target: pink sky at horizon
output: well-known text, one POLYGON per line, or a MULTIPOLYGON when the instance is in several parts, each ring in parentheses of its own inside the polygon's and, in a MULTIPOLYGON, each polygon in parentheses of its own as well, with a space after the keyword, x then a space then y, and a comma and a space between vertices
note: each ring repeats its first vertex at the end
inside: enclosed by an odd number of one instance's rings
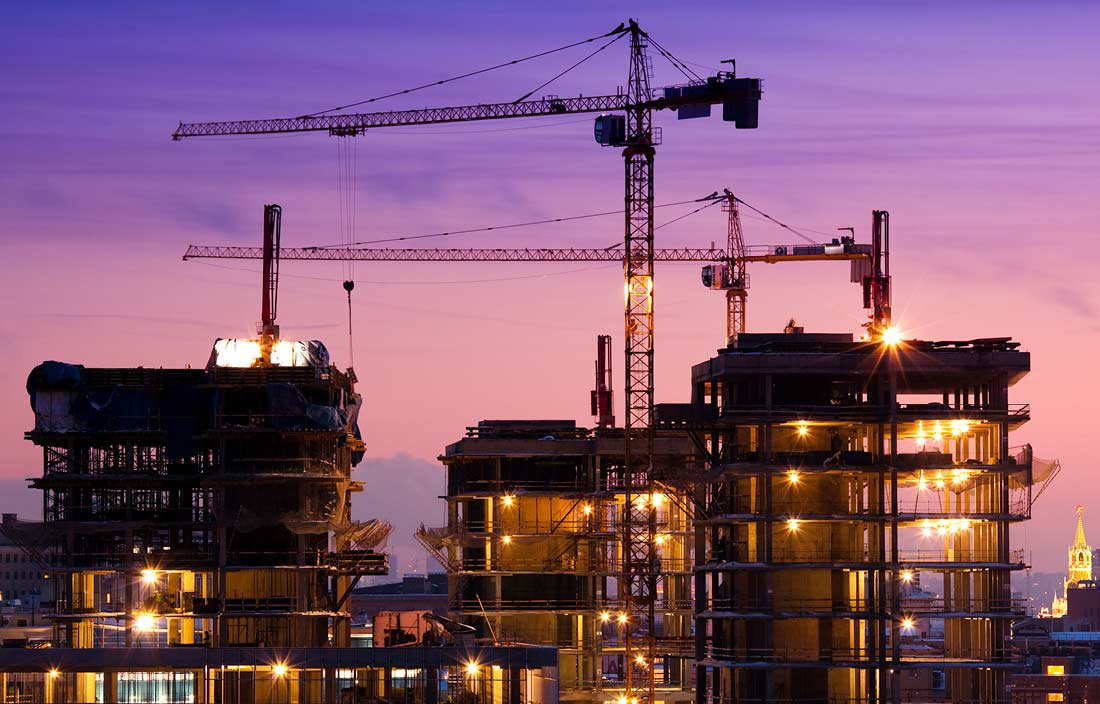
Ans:
MULTIPOLYGON (((1033 420, 1011 440, 1061 460, 1066 470, 1037 505, 1031 524, 1013 530, 1013 545, 1028 549, 1036 569, 1063 570, 1077 503, 1084 503, 1086 527, 1098 545, 1100 481, 1092 473, 1092 407, 1100 392, 1093 365, 1100 337, 1097 283, 1100 152, 1100 50, 1092 37, 1100 9, 1074 4, 963 7, 939 2, 917 8, 850 3, 843 13, 827 13, 810 3, 714 5, 673 13, 655 2, 640 19, 672 52, 705 65, 736 55, 740 74, 766 79, 759 131, 736 131, 716 119, 678 123, 667 115, 655 173, 659 203, 693 198, 727 187, 781 220, 824 231, 851 225, 866 242, 873 208, 891 210, 896 309, 902 326, 922 338, 954 339, 1012 335, 1032 354, 1032 374, 1012 391, 1012 401, 1032 404, 1033 420)), ((1 9, 9 35, 0 52, 12 70, 2 87, 6 110, 0 113, 0 255, 5 263, 0 330, 9 342, 0 384, 0 479, 19 479, 40 472, 40 453, 21 436, 33 423, 23 385, 32 366, 47 358, 103 367, 203 365, 214 338, 250 333, 258 317, 258 272, 254 262, 181 262, 186 244, 258 244, 264 202, 283 204, 286 247, 340 241, 336 147, 325 135, 172 143, 168 138, 177 121, 289 115, 420 83, 607 31, 624 17, 565 2, 549 17, 517 5, 465 12, 447 5, 384 11, 353 6, 301 16, 281 4, 262 16, 202 7, 187 18, 142 6, 1 9)), ((355 365, 367 403, 362 421, 371 457, 431 460, 481 418, 574 418, 586 425, 595 334, 610 333, 621 347, 622 276, 615 265, 377 264, 355 267, 355 365)), ((537 120, 538 129, 513 130, 521 121, 369 134, 358 142, 357 239, 416 234, 615 209, 622 203, 621 158, 592 142, 589 117, 537 120)), ((697 266, 664 265, 656 282, 658 402, 688 400, 690 366, 711 357, 723 341, 723 297, 700 287, 697 266)), ((749 300, 749 329, 772 332, 794 316, 807 330, 857 332, 864 314, 845 265, 755 266, 749 300)), ((285 336, 324 339, 338 364, 348 364, 340 264, 284 264, 279 313, 285 336)), ((422 241, 425 246, 604 246, 621 239, 621 221, 613 216, 553 227, 422 241)), ((550 62, 393 104, 395 108, 516 98, 566 64, 550 62)), ((626 78, 622 50, 548 90, 563 95, 611 90, 626 78)), ((661 247, 724 240, 724 216, 714 208, 658 232, 661 247)), ((748 244, 790 243, 791 235, 757 219, 744 220, 748 244)), ((657 85, 677 80, 669 65, 655 61, 657 85)), ((367 491, 365 506, 388 500, 367 491)))

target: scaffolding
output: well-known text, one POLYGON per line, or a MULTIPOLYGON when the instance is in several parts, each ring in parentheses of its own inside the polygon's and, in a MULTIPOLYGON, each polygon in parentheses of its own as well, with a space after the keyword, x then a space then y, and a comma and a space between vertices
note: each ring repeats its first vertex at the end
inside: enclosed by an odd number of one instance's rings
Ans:
MULTIPOLYGON (((447 449, 441 458, 447 473, 447 526, 421 529, 418 537, 449 572, 450 610, 454 617, 478 629, 478 635, 502 643, 514 642, 553 645, 559 649, 559 695, 562 701, 608 702, 624 696, 626 667, 655 668, 658 701, 689 701, 692 696, 692 511, 690 498, 670 484, 663 490, 637 498, 656 511, 656 554, 662 565, 655 595, 657 662, 625 663, 625 606, 622 593, 622 524, 626 494, 622 430, 578 428, 573 421, 483 421, 447 449)), ((695 451, 682 432, 658 435, 653 462, 655 477, 679 476, 690 467, 695 451)))
POLYGON ((1008 402, 1008 389, 1030 370, 1030 356, 1007 338, 953 342, 856 342, 847 334, 744 334, 730 347, 693 369, 693 404, 658 408, 659 427, 684 429, 708 461, 703 497, 697 513, 696 632, 697 702, 1006 702, 1008 673, 1019 665, 1006 645, 1011 621, 1023 615, 1023 604, 1011 597, 1009 574, 1024 567, 1023 555, 1009 548, 1009 527, 1031 516, 1031 447, 1009 447, 1009 435, 1029 419, 1029 407, 1008 402), (929 670, 942 674, 940 682, 922 676, 929 670), (918 589, 921 580, 938 595, 918 589))

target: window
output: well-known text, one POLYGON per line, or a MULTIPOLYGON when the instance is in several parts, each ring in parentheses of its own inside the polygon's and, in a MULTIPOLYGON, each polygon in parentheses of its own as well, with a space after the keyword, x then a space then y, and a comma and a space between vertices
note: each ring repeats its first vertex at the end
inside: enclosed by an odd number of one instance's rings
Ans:
POLYGON ((1046 675, 1065 675, 1065 669, 1064 665, 1047 665, 1046 670, 1046 675))
POLYGON ((1047 702, 1064 702, 1064 693, 1048 693, 1047 698, 1047 702))

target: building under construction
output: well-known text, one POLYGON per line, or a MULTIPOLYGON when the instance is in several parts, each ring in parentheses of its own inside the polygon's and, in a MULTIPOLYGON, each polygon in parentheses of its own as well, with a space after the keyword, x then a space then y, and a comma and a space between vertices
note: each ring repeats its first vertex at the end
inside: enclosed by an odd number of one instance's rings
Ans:
MULTIPOLYGON (((626 668, 654 668, 657 697, 660 701, 683 701, 692 699, 692 508, 683 495, 671 488, 633 499, 653 507, 656 554, 659 558, 655 632, 658 657, 651 664, 628 661, 625 641, 630 625, 623 591, 623 515, 627 498, 622 430, 578 428, 573 421, 484 421, 469 429, 466 437, 447 447, 442 459, 447 473, 447 526, 420 530, 421 540, 450 572, 450 608, 454 617, 478 628, 481 635, 505 642, 549 644, 559 648, 559 695, 563 701, 609 702, 624 696, 626 668)), ((660 477, 680 476, 688 469, 695 451, 686 435, 675 433, 657 437, 653 471, 660 477)))
POLYGON ((1016 666, 1006 644, 1011 621, 1024 611, 1010 596, 1010 571, 1023 568, 1023 556, 1010 550, 1009 526, 1030 516, 1031 449, 1012 447, 1009 434, 1029 419, 1028 405, 1009 403, 1009 389, 1029 371, 1030 356, 1007 338, 941 342, 906 341, 890 336, 860 343, 847 334, 809 334, 790 328, 786 334, 741 334, 736 343, 693 369, 693 434, 710 465, 698 525, 696 586, 698 702, 924 701, 1005 702, 1007 673, 1016 666), (923 604, 921 613, 905 610, 906 586, 919 577, 937 586, 940 596, 923 604), (945 681, 937 692, 913 685, 928 668, 943 672, 945 681), (943 641, 930 640, 916 629, 920 619, 943 620, 943 641))

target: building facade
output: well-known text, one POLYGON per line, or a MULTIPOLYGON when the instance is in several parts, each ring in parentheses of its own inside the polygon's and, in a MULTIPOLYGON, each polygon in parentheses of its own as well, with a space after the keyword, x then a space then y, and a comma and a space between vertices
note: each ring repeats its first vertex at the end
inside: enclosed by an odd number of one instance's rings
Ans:
MULTIPOLYGON (((12 540, 0 531, 0 604, 14 611, 28 611, 38 608, 44 602, 50 602, 53 598, 53 585, 49 573, 12 540)), ((4 514, 2 521, 10 523, 18 521, 17 514, 4 514)))
MULTIPOLYGON (((559 649, 559 695, 562 701, 610 702, 624 696, 626 668, 639 665, 624 660, 624 602, 619 589, 623 562, 622 517, 625 499, 622 430, 589 430, 569 421, 483 421, 460 440, 448 446, 441 458, 447 473, 447 526, 420 531, 420 539, 449 573, 450 615, 478 629, 479 635, 500 641, 553 645, 559 649)), ((657 551, 662 565, 657 591, 657 661, 644 666, 655 668, 657 701, 683 701, 692 699, 692 511, 690 497, 669 485, 666 491, 647 498, 655 508, 657 551)), ((663 433, 657 438, 654 468, 660 476, 682 475, 695 452, 683 433, 663 433)))
POLYGON ((1009 575, 1024 566, 1022 555, 1009 549, 1010 526, 1030 516, 1030 448, 1013 448, 1009 435, 1029 419, 1029 407, 1009 401, 1009 389, 1030 370, 1029 355, 1008 339, 943 342, 859 342, 844 334, 745 334, 715 357, 695 367, 691 431, 705 444, 710 466, 704 508, 696 524, 704 550, 697 551, 697 702, 773 702, 1006 701, 1007 675, 1019 663, 1007 647, 1010 623, 1024 611, 1011 597, 1009 575), (919 572, 926 585, 936 583, 939 596, 915 599, 908 587, 919 572), (933 678, 919 676, 924 669, 943 672, 942 689, 913 690, 933 678), (942 638, 923 637, 932 622, 942 625, 942 638))

